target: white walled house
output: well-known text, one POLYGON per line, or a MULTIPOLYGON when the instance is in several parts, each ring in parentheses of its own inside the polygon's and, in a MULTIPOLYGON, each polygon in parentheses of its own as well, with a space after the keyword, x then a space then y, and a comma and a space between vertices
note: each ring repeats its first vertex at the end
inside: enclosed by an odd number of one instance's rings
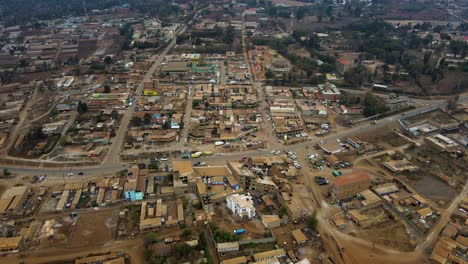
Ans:
POLYGON ((228 196, 226 199, 227 204, 228 208, 232 211, 232 213, 239 215, 242 219, 245 215, 248 219, 254 218, 256 214, 256 210, 253 203, 251 196, 235 194, 234 195, 228 196))

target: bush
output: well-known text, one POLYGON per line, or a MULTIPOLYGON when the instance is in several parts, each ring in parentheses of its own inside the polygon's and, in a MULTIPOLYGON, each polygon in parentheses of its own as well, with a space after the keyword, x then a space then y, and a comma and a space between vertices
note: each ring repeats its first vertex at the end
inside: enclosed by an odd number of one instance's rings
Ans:
POLYGON ((318 221, 315 216, 308 216, 306 220, 307 226, 311 229, 315 231, 317 230, 318 222, 318 221))

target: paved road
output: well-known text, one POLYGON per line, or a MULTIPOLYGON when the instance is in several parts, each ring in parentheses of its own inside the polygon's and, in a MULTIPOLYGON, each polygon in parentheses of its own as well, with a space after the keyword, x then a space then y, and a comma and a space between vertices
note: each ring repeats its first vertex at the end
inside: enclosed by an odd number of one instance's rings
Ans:
MULTIPOLYGON (((350 128, 345 131, 320 138, 301 144, 289 146, 282 146, 282 148, 277 150, 297 151, 308 147, 312 147, 316 144, 325 143, 334 140, 346 137, 375 128, 383 126, 393 122, 403 117, 408 117, 418 115, 447 105, 447 102, 441 102, 433 105, 413 110, 399 115, 387 117, 377 121, 377 124, 363 123, 365 124, 350 128)), ((88 175, 103 174, 111 174, 125 167, 127 164, 118 161, 119 157, 118 153, 121 149, 117 148, 112 162, 105 162, 99 166, 91 167, 74 167, 70 166, 69 171, 74 172, 83 172, 88 175)), ((31 175, 46 174, 53 177, 62 177, 62 173, 63 169, 59 168, 43 168, 8 165, 2 165, 0 169, 8 168, 12 172, 24 175, 31 175)), ((247 151, 234 153, 223 156, 215 156, 209 157, 209 160, 215 161, 220 160, 238 159, 244 156, 260 155, 265 156, 271 155, 270 150, 265 149, 260 151, 256 150, 252 151, 247 151)), ((460 97, 460 102, 464 102, 468 100, 468 96, 460 97)))
MULTIPOLYGON (((120 151, 123 144, 125 140, 126 133, 130 122, 134 114, 134 107, 128 107, 123 116, 118 130, 106 157, 103 163, 105 165, 110 164, 115 165, 120 163, 120 151)), ((153 64, 144 76, 143 80, 140 83, 136 91, 135 102, 141 97, 144 89, 144 83, 153 79, 154 73, 158 70, 166 55, 174 46, 176 42, 176 33, 171 42, 157 57, 153 64)), ((185 27, 178 32, 185 32, 185 27)))

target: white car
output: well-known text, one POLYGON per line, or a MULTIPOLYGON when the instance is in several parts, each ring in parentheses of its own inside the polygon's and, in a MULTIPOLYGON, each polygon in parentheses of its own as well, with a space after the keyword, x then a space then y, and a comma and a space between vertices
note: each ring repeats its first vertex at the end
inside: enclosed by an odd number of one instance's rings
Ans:
POLYGON ((74 176, 74 173, 68 173, 68 177, 74 176))

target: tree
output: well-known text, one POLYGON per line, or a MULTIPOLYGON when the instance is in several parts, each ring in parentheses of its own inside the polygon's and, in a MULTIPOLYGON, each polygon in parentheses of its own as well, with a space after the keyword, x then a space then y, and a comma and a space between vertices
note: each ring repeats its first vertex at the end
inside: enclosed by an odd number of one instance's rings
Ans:
POLYGON ((136 127, 140 127, 142 125, 143 121, 142 119, 136 116, 134 116, 131 121, 132 125, 136 127))
POLYGON ((11 176, 11 172, 6 168, 4 169, 3 170, 3 175, 4 177, 8 177, 11 176))
POLYGON ((150 125, 151 123, 151 115, 147 114, 145 114, 143 121, 146 126, 150 125))
POLYGON ((224 43, 229 45, 233 43, 235 38, 235 28, 233 26, 229 25, 226 30, 223 40, 224 43))
POLYGON ((112 58, 110 56, 106 56, 104 59, 104 62, 108 65, 112 63, 112 58))
POLYGON ((318 221, 315 216, 308 216, 306 220, 306 221, 308 228, 309 228, 315 231, 317 230, 318 222, 318 221))
POLYGON ((192 231, 189 229, 184 229, 181 235, 182 237, 187 238, 191 236, 192 235, 192 231))
POLYGON ((367 78, 367 70, 364 66, 360 65, 356 67, 346 72, 345 71, 344 77, 345 81, 354 86, 361 86, 367 78))
POLYGON ((104 93, 110 93, 111 90, 109 85, 107 84, 105 85, 104 86, 104 93))
POLYGON ((267 70, 265 73, 265 77, 268 79, 270 79, 274 78, 275 75, 274 74, 271 70, 267 70))
POLYGON ((163 123, 162 128, 166 130, 171 128, 171 125, 169 121, 167 121, 163 123))
POLYGON ((383 113, 387 111, 388 111, 388 109, 383 102, 379 98, 375 96, 370 92, 368 92, 365 97, 364 102, 364 114, 367 118, 368 117, 383 113))
POLYGON ((110 115, 113 120, 117 120, 119 116, 118 112, 114 109, 113 109, 110 114, 110 115))
POLYGON ((77 111, 78 113, 82 114, 86 112, 87 112, 88 108, 87 104, 84 102, 80 101, 78 102, 77 111))
POLYGON ((60 146, 65 146, 69 144, 69 140, 68 136, 65 135, 61 137, 59 141, 60 146))
POLYGON ((152 244, 158 241, 159 239, 158 235, 155 232, 151 231, 144 236, 144 243, 146 247, 147 247, 152 244))
POLYGON ((186 256, 191 252, 193 248, 191 246, 184 242, 180 242, 182 243, 177 243, 174 247, 175 254, 178 256, 186 256))

